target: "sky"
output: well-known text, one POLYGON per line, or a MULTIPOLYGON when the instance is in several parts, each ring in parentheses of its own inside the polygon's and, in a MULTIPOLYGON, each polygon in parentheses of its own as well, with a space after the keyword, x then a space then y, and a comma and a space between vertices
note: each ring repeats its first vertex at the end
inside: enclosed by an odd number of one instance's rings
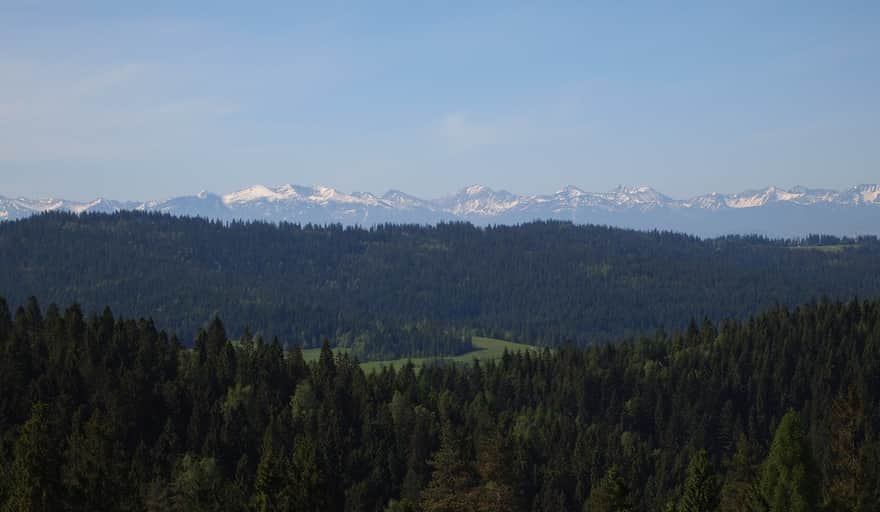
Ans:
POLYGON ((678 199, 709 192, 733 192, 772 185, 841 188, 880 181, 880 2, 491 2, 117 2, 0 0, 0 196, 151 199, 208 191, 224 193, 255 184, 322 184, 350 192, 398 189, 427 198, 439 197, 475 183, 519 193, 549 193, 569 184, 594 192, 622 185, 648 185, 678 199))

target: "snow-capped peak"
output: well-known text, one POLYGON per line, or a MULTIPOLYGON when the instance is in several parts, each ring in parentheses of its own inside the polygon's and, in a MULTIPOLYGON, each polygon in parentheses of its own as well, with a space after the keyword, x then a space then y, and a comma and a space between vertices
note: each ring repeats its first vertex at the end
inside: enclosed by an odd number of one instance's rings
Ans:
POLYGON ((295 197, 299 195, 296 189, 293 185, 289 184, 285 184, 275 189, 276 193, 286 198, 295 197))
MULTIPOLYGON (((810 194, 804 189, 795 189, 788 191, 775 186, 771 186, 762 190, 748 191, 730 196, 726 200, 726 205, 731 208, 751 208, 763 206, 771 202, 799 202, 810 194)), ((815 202, 808 199, 807 202, 815 202)))
POLYGON ((463 193, 470 196, 485 193, 486 191, 490 191, 488 188, 482 185, 475 184, 464 188, 463 193))
POLYGON ((382 201, 392 207, 403 209, 406 209, 418 207, 428 207, 430 206, 428 202, 416 197, 398 190, 392 189, 381 196, 382 201))
POLYGON ((880 185, 874 184, 863 184, 852 188, 849 192, 857 203, 880 203, 880 185))
POLYGON ((612 192, 616 193, 632 195, 639 194, 650 194, 658 193, 650 187, 644 186, 632 187, 621 185, 619 185, 613 189, 612 192))
POLYGON ((641 208, 651 208, 669 203, 671 199, 651 188, 646 186, 632 187, 623 186, 622 185, 613 189, 608 195, 609 200, 614 203, 621 206, 637 206, 641 208))
POLYGON ((524 198, 503 190, 494 190, 481 185, 471 185, 453 196, 437 202, 440 207, 454 214, 461 216, 489 216, 503 213, 519 205, 524 198))
POLYGON ((253 186, 222 196, 223 202, 226 204, 251 202, 256 200, 265 199, 269 200, 278 198, 279 194, 273 191, 266 186, 257 184, 253 186))
POLYGON ((584 191, 572 185, 568 185, 557 191, 556 191, 555 195, 560 195, 570 197, 578 197, 584 195, 585 193, 584 191))
POLYGON ((342 193, 333 188, 325 186, 317 185, 314 190, 315 192, 309 198, 319 202, 336 201, 350 202, 351 196, 342 193))
POLYGON ((396 189, 391 189, 382 195, 382 199, 395 201, 398 200, 414 200, 418 199, 416 197, 396 189))
POLYGON ((78 213, 82 213, 96 206, 101 204, 104 200, 100 197, 96 199, 87 203, 76 205, 71 208, 71 211, 78 213))
POLYGON ((237 204, 246 203, 263 200, 270 201, 286 200, 297 196, 298 194, 293 185, 284 185, 273 189, 260 184, 257 184, 250 187, 222 196, 222 201, 226 204, 237 204))

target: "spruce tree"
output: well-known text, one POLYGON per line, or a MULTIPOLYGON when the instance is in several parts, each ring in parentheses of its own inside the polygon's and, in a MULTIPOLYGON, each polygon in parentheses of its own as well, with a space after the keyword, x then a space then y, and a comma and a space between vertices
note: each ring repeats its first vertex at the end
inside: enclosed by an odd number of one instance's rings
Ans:
POLYGON ((9 478, 7 500, 3 508, 4 512, 28 512, 49 511, 59 509, 57 477, 55 473, 58 466, 52 436, 48 408, 44 403, 37 403, 32 406, 30 415, 15 443, 13 451, 14 458, 7 474, 9 478))
POLYGON ((443 426, 440 449, 432 456, 430 463, 433 469, 431 480, 421 494, 422 509, 426 512, 461 512, 475 509, 470 491, 474 488, 475 480, 473 471, 464 452, 460 438, 456 434, 451 424, 447 421, 443 426))
POLYGON ((819 509, 820 493, 819 481, 805 429, 799 414, 790 410, 782 419, 775 433, 768 456, 761 468, 759 491, 770 512, 811 512, 819 509))
POLYGON ((678 512, 709 512, 714 511, 718 501, 719 486, 717 477, 713 473, 706 450, 701 450, 690 461, 683 493, 677 509, 678 512))
POLYGON ((273 430, 274 425, 270 424, 263 437, 260 460, 257 467, 254 484, 254 509, 259 512, 265 512, 278 509, 278 502, 279 492, 284 483, 284 473, 285 465, 275 445, 273 430))
POLYGON ((721 498, 719 508, 719 512, 738 512, 752 510, 760 510, 758 504, 760 500, 757 490, 757 464, 755 450, 752 444, 744 435, 740 435, 736 444, 736 449, 726 469, 726 473, 721 490, 721 498))
POLYGON ((630 492, 617 466, 612 465, 608 470, 603 477, 591 491, 590 495, 585 508, 585 512, 628 512, 633 509, 629 496, 630 492))

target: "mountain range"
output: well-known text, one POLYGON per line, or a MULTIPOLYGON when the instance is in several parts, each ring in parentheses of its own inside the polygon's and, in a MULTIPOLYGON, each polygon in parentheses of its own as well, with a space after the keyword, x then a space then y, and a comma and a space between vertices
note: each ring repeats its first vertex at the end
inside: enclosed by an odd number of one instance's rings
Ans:
POLYGON ((440 199, 427 200, 393 189, 380 196, 363 192, 345 193, 330 187, 287 185, 272 187, 257 185, 223 195, 206 192, 146 202, 112 200, 100 198, 87 202, 53 199, 0 198, 0 220, 16 220, 44 211, 103 212, 134 210, 225 220, 255 220, 322 224, 333 223, 368 226, 384 223, 413 223, 426 224, 444 221, 467 221, 478 225, 497 224, 515 224, 540 219, 555 219, 632 228, 673 230, 704 236, 751 233, 777 237, 796 237, 814 233, 841 235, 880 235, 880 184, 864 184, 841 191, 798 187, 788 190, 772 187, 733 194, 712 193, 687 199, 673 199, 649 187, 618 187, 607 192, 587 192, 571 185, 547 195, 520 195, 479 185, 473 185, 440 199))

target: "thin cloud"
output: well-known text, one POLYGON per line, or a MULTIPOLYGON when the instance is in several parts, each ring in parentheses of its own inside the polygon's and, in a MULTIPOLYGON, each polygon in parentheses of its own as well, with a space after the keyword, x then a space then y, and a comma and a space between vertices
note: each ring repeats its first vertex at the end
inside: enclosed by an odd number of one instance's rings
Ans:
POLYGON ((97 73, 87 77, 69 87, 68 91, 68 95, 74 97, 86 97, 98 95, 106 92, 111 89, 129 84, 144 72, 145 68, 142 64, 136 63, 127 63, 109 69, 103 70, 97 73))
POLYGON ((103 161, 122 158, 148 157, 159 146, 170 152, 186 138, 187 133, 210 133, 219 119, 243 111, 240 105, 209 97, 180 96, 149 90, 168 78, 157 69, 137 64, 122 64, 91 73, 72 73, 67 67, 33 66, 25 73, 20 73, 16 87, 7 86, 0 90, 0 161, 38 161, 71 159, 103 161), (139 102, 118 101, 120 96, 145 98, 139 102))
POLYGON ((455 151, 463 151, 486 146, 493 146, 514 143, 524 135, 529 127, 528 123, 523 120, 514 118, 479 119, 475 118, 465 111, 454 111, 443 114, 435 124, 435 130, 450 148, 455 151))

